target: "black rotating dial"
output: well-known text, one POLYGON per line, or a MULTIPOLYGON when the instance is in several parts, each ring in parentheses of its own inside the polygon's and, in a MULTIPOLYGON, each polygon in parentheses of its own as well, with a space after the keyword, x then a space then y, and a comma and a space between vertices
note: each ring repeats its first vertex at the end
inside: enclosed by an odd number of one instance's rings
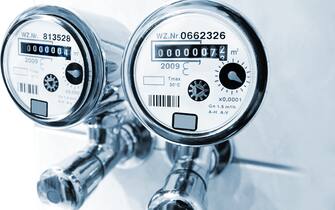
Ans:
POLYGON ((246 79, 246 74, 245 70, 240 64, 234 63, 228 63, 222 67, 219 74, 219 78, 222 85, 226 88, 232 90, 240 88, 244 83, 246 79))

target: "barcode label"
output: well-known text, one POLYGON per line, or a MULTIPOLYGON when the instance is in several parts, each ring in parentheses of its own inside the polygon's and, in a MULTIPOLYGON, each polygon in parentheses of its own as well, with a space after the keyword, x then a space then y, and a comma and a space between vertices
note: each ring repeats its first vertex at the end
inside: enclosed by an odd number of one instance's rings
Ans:
POLYGON ((37 95, 38 93, 38 86, 33 84, 22 83, 18 83, 18 88, 19 92, 31 94, 37 95))
POLYGON ((155 107, 180 107, 180 96, 172 95, 149 95, 148 100, 149 107, 150 106, 155 107))

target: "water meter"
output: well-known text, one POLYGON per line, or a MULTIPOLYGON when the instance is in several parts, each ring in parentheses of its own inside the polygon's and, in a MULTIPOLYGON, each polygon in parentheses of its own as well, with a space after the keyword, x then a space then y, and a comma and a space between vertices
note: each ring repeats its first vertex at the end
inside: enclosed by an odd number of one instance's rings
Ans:
POLYGON ((82 12, 76 12, 54 6, 44 6, 30 9, 21 14, 13 23, 8 31, 2 48, 1 59, 1 67, 4 80, 10 95, 21 110, 29 117, 39 124, 58 127, 70 125, 83 121, 99 109, 107 97, 113 94, 120 85, 120 75, 119 71, 121 56, 129 34, 126 28, 114 20, 104 19, 82 12))
POLYGON ((168 140, 179 144, 196 145, 214 144, 229 138, 247 124, 259 108, 266 89, 268 68, 265 52, 260 39, 253 28, 240 14, 226 6, 212 1, 190 1, 186 0, 174 3, 159 9, 150 15, 138 28, 133 35, 125 53, 123 65, 123 73, 124 87, 133 110, 146 126, 168 140))

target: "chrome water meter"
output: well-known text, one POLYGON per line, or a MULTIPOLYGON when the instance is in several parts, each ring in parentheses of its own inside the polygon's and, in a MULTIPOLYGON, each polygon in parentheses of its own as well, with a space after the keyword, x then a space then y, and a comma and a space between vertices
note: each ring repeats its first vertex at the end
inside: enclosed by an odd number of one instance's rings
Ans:
POLYGON ((123 64, 123 76, 125 91, 134 111, 145 125, 168 140, 176 143, 188 145, 201 145, 217 143, 228 138, 245 126, 258 110, 265 92, 267 81, 267 60, 261 41, 252 27, 240 14, 221 4, 210 1, 187 1, 174 3, 157 10, 146 19, 138 28, 131 39, 126 51, 123 64))
POLYGON ((19 16, 10 27, 4 42, 1 55, 1 67, 4 80, 10 94, 21 110, 30 118, 43 125, 60 127, 74 124, 88 119, 94 112, 98 110, 104 99, 115 91, 120 84, 119 67, 121 56, 129 34, 125 27, 113 20, 97 19, 95 16, 81 12, 74 12, 63 8, 52 6, 44 6, 30 9, 19 16))
POLYGON ((148 158, 153 147, 153 140, 150 133, 135 118, 130 112, 121 87, 121 74, 120 70, 122 54, 129 36, 128 30, 118 22, 83 12, 74 11, 54 6, 43 6, 30 9, 20 15, 10 27, 4 42, 1 54, 1 64, 2 74, 9 93, 17 105, 26 115, 39 124, 50 127, 65 127, 83 122, 89 125, 89 145, 57 165, 46 170, 41 176, 37 186, 39 198, 45 203, 62 207, 68 209, 79 209, 105 176, 116 166, 124 168, 135 167, 148 158))

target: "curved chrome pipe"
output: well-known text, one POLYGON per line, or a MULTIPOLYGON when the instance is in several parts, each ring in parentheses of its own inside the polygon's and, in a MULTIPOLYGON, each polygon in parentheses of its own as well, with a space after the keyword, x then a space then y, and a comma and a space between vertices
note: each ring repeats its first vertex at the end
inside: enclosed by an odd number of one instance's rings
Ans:
POLYGON ((148 210, 207 210, 207 184, 211 175, 218 175, 223 169, 232 160, 232 147, 228 141, 216 146, 196 147, 175 146, 171 144, 167 146, 167 150, 170 160, 174 163, 173 167, 168 176, 164 185, 152 198, 148 206, 148 210))
POLYGON ((40 180, 37 185, 38 195, 43 202, 63 207, 67 209, 79 209, 105 176, 116 166, 127 167, 133 167, 141 163, 148 158, 153 148, 153 141, 149 132, 133 119, 127 119, 128 116, 123 114, 126 112, 117 112, 98 120, 93 124, 91 124, 89 129, 90 139, 90 144, 83 150, 68 158, 58 165, 47 170, 41 175, 40 180))

